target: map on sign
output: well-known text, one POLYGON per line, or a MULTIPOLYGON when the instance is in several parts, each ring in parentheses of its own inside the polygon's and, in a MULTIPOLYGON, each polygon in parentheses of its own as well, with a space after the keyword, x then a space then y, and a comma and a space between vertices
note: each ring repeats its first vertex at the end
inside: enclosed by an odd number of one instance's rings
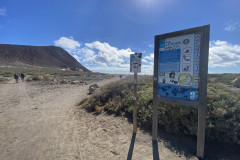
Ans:
POLYGON ((201 34, 190 34, 186 35, 164 39, 160 39, 159 44, 159 62, 158 85, 158 92, 159 96, 171 98, 186 99, 184 100, 198 101, 199 74, 200 50, 201 34))
POLYGON ((141 72, 141 65, 142 53, 134 53, 136 54, 131 54, 130 57, 130 72, 139 73, 141 72))

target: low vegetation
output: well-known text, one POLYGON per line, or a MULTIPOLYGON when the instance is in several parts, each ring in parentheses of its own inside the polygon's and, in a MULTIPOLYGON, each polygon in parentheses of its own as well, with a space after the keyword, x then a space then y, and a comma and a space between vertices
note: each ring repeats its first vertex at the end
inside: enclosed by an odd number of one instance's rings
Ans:
POLYGON ((16 73, 19 75, 21 74, 19 73, 24 73, 26 75, 30 75, 30 81, 34 80, 37 81, 41 79, 42 78, 47 81, 56 77, 60 79, 65 78, 65 77, 68 78, 72 76, 79 77, 79 80, 83 81, 96 80, 100 80, 110 78, 114 76, 112 75, 100 73, 88 72, 81 72, 69 70, 62 70, 58 68, 47 68, 33 67, 29 68, 23 67, 1 67, 0 70, 0 76, 3 77, 13 77, 14 73, 16 73))
POLYGON ((9 80, 6 78, 0 78, 0 83, 8 82, 9 80))
POLYGON ((209 74, 208 79, 211 80, 212 80, 212 82, 218 83, 222 83, 227 85, 231 85, 231 83, 235 78, 239 78, 240 76, 240 74, 236 74, 227 73, 223 74, 209 74))
POLYGON ((217 84, 213 84, 211 82, 208 86, 208 103, 207 108, 208 106, 207 119, 207 133, 208 137, 215 138, 227 142, 235 142, 239 144, 240 144, 240 103, 239 98, 240 100, 239 92, 231 90, 227 88, 217 84))
MULTIPOLYGON (((221 83, 210 83, 208 85, 207 124, 206 133, 207 138, 211 138, 223 142, 240 144, 240 110, 239 91, 233 91, 221 85, 221 83)), ((133 105, 133 80, 123 80, 123 81, 110 84, 107 86, 101 88, 91 96, 81 101, 79 105, 89 111, 99 114, 104 111, 110 114, 123 115, 131 118, 133 105)), ((197 108, 164 103, 159 103, 159 117, 158 124, 168 132, 176 134, 184 134, 193 136, 197 136, 197 108)), ((146 78, 138 81, 138 126, 150 130, 152 122, 152 78, 146 78)))
POLYGON ((11 77, 15 74, 14 73, 7 71, 5 72, 0 72, 0 75, 3 77, 11 77))
POLYGON ((51 81, 52 80, 48 75, 44 74, 34 74, 30 76, 27 80, 28 82, 31 81, 41 81, 39 80, 47 81, 51 81))

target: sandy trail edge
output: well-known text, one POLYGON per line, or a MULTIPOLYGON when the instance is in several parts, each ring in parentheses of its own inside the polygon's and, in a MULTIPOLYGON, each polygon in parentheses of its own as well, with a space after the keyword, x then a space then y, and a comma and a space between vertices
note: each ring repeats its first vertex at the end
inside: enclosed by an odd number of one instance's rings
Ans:
MULTIPOLYGON (((23 82, 17 84, 11 81, 7 84, 0 84, 0 103, 0 159, 9 160, 51 160, 56 159, 60 160, 79 159, 83 160, 108 159, 126 159, 132 135, 132 125, 128 123, 126 119, 122 117, 118 117, 108 116, 104 114, 96 116, 76 107, 74 104, 86 96, 88 86, 66 85, 45 85, 41 86, 23 82)), ((152 159, 152 152, 151 137, 147 134, 139 130, 136 138, 133 156, 133 159, 139 159, 143 160, 152 159)), ((163 144, 159 144, 160 159, 187 159, 183 155, 179 155, 168 149, 163 144)), ((113 78, 105 81, 97 82, 100 86, 117 80, 119 78, 113 78)), ((194 156, 189 159, 195 159, 194 156)))

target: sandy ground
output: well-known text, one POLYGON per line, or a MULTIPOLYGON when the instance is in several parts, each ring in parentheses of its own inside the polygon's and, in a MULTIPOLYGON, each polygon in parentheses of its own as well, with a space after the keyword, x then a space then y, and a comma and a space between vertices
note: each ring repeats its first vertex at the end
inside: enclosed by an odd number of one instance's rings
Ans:
MULTIPOLYGON (((0 84, 0 159, 3 160, 89 160, 110 160, 127 159, 132 136, 132 124, 128 122, 126 118, 120 117, 116 117, 103 114, 97 116, 93 114, 77 108, 76 103, 87 96, 89 85, 72 85, 68 84, 62 85, 43 85, 33 82, 25 82, 15 83, 13 80, 6 84, 0 84)), ((139 129, 136 136, 135 145, 133 151, 132 159, 137 160, 148 160, 153 159, 152 152, 152 143, 151 136, 143 131, 139 129)), ((166 142, 159 140, 158 149, 160 155, 160 159, 164 160, 193 159, 198 159, 193 156, 186 156, 180 152, 176 153, 176 150, 166 147, 166 142)), ((113 78, 105 81, 97 82, 101 86, 119 78, 113 78)))

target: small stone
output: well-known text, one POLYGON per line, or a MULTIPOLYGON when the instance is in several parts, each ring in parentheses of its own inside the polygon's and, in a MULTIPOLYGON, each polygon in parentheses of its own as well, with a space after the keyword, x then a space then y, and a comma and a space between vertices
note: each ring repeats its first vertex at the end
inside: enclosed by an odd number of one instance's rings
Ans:
POLYGON ((62 79, 61 82, 63 84, 67 84, 69 82, 65 79, 62 79))
POLYGON ((115 151, 111 151, 111 153, 115 155, 119 155, 120 154, 115 151))
POLYGON ((92 84, 94 85, 90 85, 90 87, 94 88, 98 88, 100 87, 96 84, 92 84))
POLYGON ((72 81, 71 84, 80 84, 80 81, 74 80, 76 81, 72 81))

